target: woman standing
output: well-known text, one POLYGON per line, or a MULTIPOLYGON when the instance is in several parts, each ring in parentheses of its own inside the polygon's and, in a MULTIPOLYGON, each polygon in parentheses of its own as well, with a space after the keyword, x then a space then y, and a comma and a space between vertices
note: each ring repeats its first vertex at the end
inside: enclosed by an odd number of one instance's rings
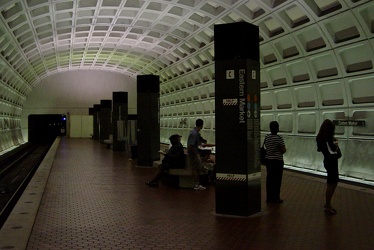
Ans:
POLYGON ((325 195, 325 201, 324 210, 327 215, 336 214, 338 211, 331 206, 331 202, 334 192, 339 181, 338 164, 338 159, 342 156, 339 148, 337 139, 334 136, 335 130, 335 126, 331 120, 325 119, 320 128, 319 132, 316 138, 317 146, 317 151, 322 152, 324 158, 323 163, 325 168, 327 172, 327 185, 325 195))
POLYGON ((283 171, 284 163, 283 158, 283 154, 287 151, 282 137, 276 134, 279 132, 279 125, 277 121, 272 121, 269 125, 271 133, 265 136, 264 142, 266 150, 266 171, 267 169, 266 186, 267 198, 266 202, 282 203, 283 201, 280 197, 280 192, 282 180, 283 171))

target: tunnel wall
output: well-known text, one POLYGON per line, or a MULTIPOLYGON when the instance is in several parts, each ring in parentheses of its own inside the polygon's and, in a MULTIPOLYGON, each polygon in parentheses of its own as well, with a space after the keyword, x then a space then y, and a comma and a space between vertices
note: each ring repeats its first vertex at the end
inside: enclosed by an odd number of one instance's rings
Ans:
POLYGON ((39 84, 35 88, 28 97, 23 108, 21 120, 22 134, 26 141, 28 128, 27 121, 28 114, 53 114, 88 115, 89 108, 103 99, 112 99, 112 93, 116 91, 125 91, 129 93, 129 110, 130 114, 136 114, 136 83, 135 79, 117 73, 97 71, 73 71, 54 75, 45 79, 39 84))

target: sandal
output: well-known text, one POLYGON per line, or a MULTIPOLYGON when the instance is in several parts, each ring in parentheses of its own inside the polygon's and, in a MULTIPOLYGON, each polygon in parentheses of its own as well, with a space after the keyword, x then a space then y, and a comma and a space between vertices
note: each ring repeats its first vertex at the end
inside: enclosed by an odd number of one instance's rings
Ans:
POLYGON ((330 206, 324 206, 324 211, 326 215, 333 215, 337 214, 337 210, 333 208, 330 206))

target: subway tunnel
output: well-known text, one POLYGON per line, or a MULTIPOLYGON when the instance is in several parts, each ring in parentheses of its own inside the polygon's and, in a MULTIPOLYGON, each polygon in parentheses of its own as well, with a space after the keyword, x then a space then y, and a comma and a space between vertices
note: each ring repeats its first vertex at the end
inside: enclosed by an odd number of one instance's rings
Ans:
POLYGON ((280 123, 280 133, 285 141, 288 151, 285 155, 285 166, 296 170, 317 173, 324 173, 321 155, 316 152, 315 137, 323 120, 328 119, 348 122, 336 127, 336 136, 339 140, 343 156, 339 161, 340 176, 357 182, 372 183, 374 179, 374 67, 374 2, 370 0, 272 0, 200 1, 178 0, 168 1, 106 0, 49 1, 45 0, 12 0, 0 2, 0 152, 5 152, 28 141, 28 115, 36 114, 88 115, 89 108, 103 99, 111 99, 113 91, 125 91, 129 93, 128 114, 137 114, 136 76, 152 74, 160 76, 160 143, 168 143, 169 135, 177 133, 183 135, 182 142, 186 144, 187 135, 197 117, 205 120, 204 135, 210 143, 215 143, 215 78, 214 25, 246 21, 259 27, 261 82, 261 137, 269 133, 269 122, 275 120, 280 123))

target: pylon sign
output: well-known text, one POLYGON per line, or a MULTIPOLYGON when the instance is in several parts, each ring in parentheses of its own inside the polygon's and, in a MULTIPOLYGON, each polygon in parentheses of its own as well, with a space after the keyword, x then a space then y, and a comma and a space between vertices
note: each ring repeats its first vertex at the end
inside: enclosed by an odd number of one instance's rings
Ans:
POLYGON ((242 58, 224 59, 217 58, 215 64, 215 107, 216 167, 216 213, 244 216, 248 216, 261 211, 261 169, 259 153, 260 141, 260 68, 259 61, 246 58, 242 58))

